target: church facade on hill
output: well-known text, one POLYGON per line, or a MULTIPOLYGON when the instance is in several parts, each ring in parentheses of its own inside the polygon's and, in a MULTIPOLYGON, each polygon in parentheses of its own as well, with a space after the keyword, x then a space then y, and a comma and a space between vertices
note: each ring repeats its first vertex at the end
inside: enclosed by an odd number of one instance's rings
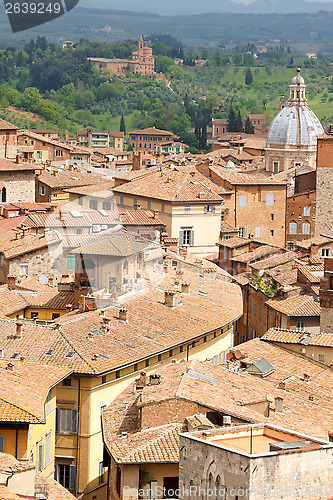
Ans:
POLYGON ((323 128, 319 120, 312 110, 308 107, 305 92, 306 86, 303 78, 300 74, 300 68, 297 68, 297 75, 291 80, 289 98, 286 105, 279 112, 273 120, 269 128, 265 151, 265 162, 266 170, 275 173, 288 170, 297 167, 316 167, 317 141, 318 137, 324 134, 323 128))
POLYGON ((88 58, 93 64, 101 69, 104 69, 118 75, 125 75, 126 73, 130 73, 141 76, 154 74, 154 68, 155 58, 152 53, 152 47, 151 49, 140 34, 138 41, 138 49, 139 50, 132 52, 132 59, 122 59, 88 58))

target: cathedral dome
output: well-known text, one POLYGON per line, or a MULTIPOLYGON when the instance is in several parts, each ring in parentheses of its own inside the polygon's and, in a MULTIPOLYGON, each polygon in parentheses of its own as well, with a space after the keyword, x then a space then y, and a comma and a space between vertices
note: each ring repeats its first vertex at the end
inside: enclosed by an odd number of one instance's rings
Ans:
POLYGON ((298 68, 297 74, 292 80, 290 86, 290 95, 287 104, 274 118, 269 128, 267 139, 267 145, 275 144, 278 145, 303 146, 316 146, 318 136, 324 134, 323 128, 319 120, 311 109, 307 106, 307 102, 305 96, 305 90, 306 86, 298 68))
POLYGON ((287 105, 274 118, 269 128, 267 139, 267 144, 288 145, 302 145, 306 146, 317 145, 317 136, 324 134, 323 128, 319 120, 312 110, 306 106, 299 107, 287 105))

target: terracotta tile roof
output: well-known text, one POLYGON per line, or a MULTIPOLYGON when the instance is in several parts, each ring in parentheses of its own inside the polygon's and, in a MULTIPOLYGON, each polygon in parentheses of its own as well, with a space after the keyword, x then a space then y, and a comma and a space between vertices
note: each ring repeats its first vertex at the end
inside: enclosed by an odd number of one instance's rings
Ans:
MULTIPOLYGON (((66 310, 66 305, 74 305, 74 292, 64 291, 59 292, 55 289, 52 291, 40 291, 36 292, 26 291, 16 291, 17 297, 22 297, 28 306, 50 309, 62 309, 66 310)), ((1 308, 0 311, 1 314, 1 308)))
POLYGON ((54 290, 53 286, 51 286, 35 280, 31 278, 17 278, 16 282, 15 287, 18 290, 28 290, 37 292, 40 291, 50 291, 54 290))
POLYGON ((93 241, 83 243, 71 253, 77 254, 81 253, 85 255, 99 255, 123 257, 133 255, 141 252, 145 252, 153 249, 160 250, 160 245, 137 234, 138 233, 132 233, 121 229, 117 231, 107 231, 99 233, 97 238, 93 241))
POLYGON ((18 312, 26 308, 28 304, 24 298, 15 290, 9 290, 7 285, 0 285, 0 316, 7 316, 18 312))
POLYGON ((230 156, 235 158, 239 160, 245 161, 254 160, 254 156, 244 151, 239 151, 231 148, 226 150, 221 150, 220 155, 221 153, 221 158, 225 159, 225 158, 230 156))
POLYGON ((3 500, 22 500, 22 497, 18 496, 7 487, 4 485, 0 485, 0 499, 3 500))
POLYGON ((23 216, 13 217, 6 219, 1 219, 0 222, 0 228, 1 232, 4 231, 8 231, 19 226, 25 221, 26 217, 24 214, 23 216))
POLYGON ((100 182, 100 177, 81 171, 62 171, 55 169, 52 170, 58 173, 54 176, 51 171, 47 170, 43 170, 39 178, 39 182, 43 183, 51 188, 66 188, 82 186, 90 185, 94 185, 100 182))
POLYGON ((239 236, 235 236, 227 240, 223 240, 219 239, 219 244, 228 248, 236 248, 240 247, 245 246, 252 243, 253 241, 252 239, 240 237, 239 236))
POLYGON ((321 277, 324 277, 324 265, 322 262, 321 264, 309 265, 300 266, 298 267, 299 273, 301 273, 309 282, 314 284, 319 283, 320 285, 320 281, 321 277))
MULTIPOLYGON (((4 345, 5 341, 3 335, 1 335, 1 346, 4 351, 4 356, 10 359, 1 359, 0 363, 1 383, 0 381, 1 392, 0 407, 1 415, 4 421, 21 422, 44 422, 44 404, 50 388, 56 384, 63 378, 70 374, 71 370, 60 366, 54 367, 46 367, 41 364, 25 362, 21 360, 17 361, 7 356, 8 351, 4 345), (8 370, 8 363, 13 364, 13 370, 8 370)), ((23 340, 9 338, 6 337, 7 344, 11 343, 16 348, 16 352, 20 350, 20 344, 23 340)), ((0 320, 1 326, 3 325, 5 320, 0 320)))
MULTIPOLYGON (((277 180, 264 170, 259 171, 254 169, 252 172, 246 172, 239 169, 233 169, 225 168, 222 166, 213 164, 209 167, 212 172, 218 175, 221 179, 225 180, 234 185, 277 185, 286 186, 286 183, 277 180)), ((198 169, 200 169, 200 165, 198 165, 198 169)))
POLYGON ((233 276, 234 280, 240 285, 245 285, 249 284, 251 280, 247 272, 243 273, 233 276))
POLYGON ((164 167, 159 171, 154 171, 148 176, 138 178, 129 183, 124 184, 113 189, 115 193, 122 193, 175 202, 197 202, 214 201, 219 204, 222 200, 220 194, 226 190, 209 179, 198 171, 195 167, 185 166, 172 168, 168 167, 164 167))
POLYGON ((328 433, 332 428, 333 411, 331 405, 333 372, 330 368, 317 365, 311 361, 267 343, 256 339, 238 346, 243 355, 242 361, 250 364, 263 358, 275 368, 266 378, 255 377, 241 370, 238 375, 223 366, 205 362, 195 361, 161 367, 157 373, 161 376, 159 385, 147 385, 143 388, 140 399, 138 393, 133 394, 132 385, 123 391, 113 402, 103 414, 103 429, 105 444, 116 461, 125 462, 129 457, 133 458, 133 452, 136 447, 149 445, 149 438, 145 440, 145 435, 150 429, 140 431, 138 415, 140 407, 144 406, 147 413, 152 404, 155 408, 160 402, 174 400, 176 409, 174 413, 164 412, 164 426, 177 423, 182 424, 177 408, 176 401, 183 410, 183 401, 193 402, 208 410, 217 410, 226 415, 230 415, 247 422, 261 423, 265 422, 286 427, 328 440, 328 433), (250 407, 253 402, 267 402, 271 409, 268 417, 250 407), (274 397, 283 397, 283 413, 274 412, 274 397), (279 389, 278 384, 283 381, 287 382, 286 390, 279 389), (304 373, 310 374, 310 383, 303 382, 304 373), (122 437, 122 432, 127 432, 127 438, 122 437), (314 400, 309 399, 310 394, 314 395, 314 400))
POLYGON ((220 228, 222 233, 225 232, 234 232, 238 233, 238 229, 233 226, 227 222, 223 220, 221 220, 221 224, 220 228))
POLYGON ((273 256, 255 263, 250 263, 250 267, 257 271, 262 270, 264 270, 274 268, 279 265, 294 261, 294 260, 297 256, 296 253, 292 252, 288 252, 277 255, 273 255, 273 256))
POLYGON ((47 232, 45 236, 41 235, 37 235, 27 234, 24 238, 15 240, 13 232, 7 231, 0 236, 0 250, 4 255, 5 259, 11 259, 21 255, 36 251, 43 248, 52 246, 60 243, 60 238, 55 232, 51 231, 47 232))
POLYGON ((36 473, 35 479, 35 498, 40 498, 36 494, 40 491, 42 492, 47 491, 47 500, 75 500, 76 498, 65 488, 57 481, 51 477, 47 478, 36 473))
POLYGON ((264 341, 273 342, 279 342, 289 344, 296 344, 318 346, 329 347, 333 347, 333 333, 323 333, 303 332, 299 332, 294 330, 280 329, 276 328, 272 328, 267 331, 265 335, 260 338, 264 341))
POLYGON ((170 137, 173 135, 172 132, 171 132, 164 130, 157 129, 154 127, 150 127, 148 128, 129 132, 129 135, 135 134, 138 135, 149 135, 147 134, 154 135, 169 135, 170 137))
POLYGON ((275 247, 268 245, 263 245, 258 247, 251 251, 246 252, 231 258, 230 260, 236 262, 246 263, 250 263, 259 260, 263 263, 262 258, 273 255, 281 252, 281 249, 279 247, 275 247))
POLYGON ((295 261, 291 260, 291 261, 281 264, 269 269, 265 269, 265 274, 271 277, 278 283, 281 285, 291 285, 297 283, 297 267, 295 261))
POLYGON ((66 189, 67 192, 85 196, 91 196, 99 198, 105 198, 113 196, 112 188, 114 187, 114 180, 108 181, 110 180, 105 180, 99 184, 95 184, 84 186, 80 186, 72 188, 66 189))
POLYGON ((277 298, 271 299, 266 302, 266 305, 275 310, 284 314, 288 316, 320 316, 320 304, 318 300, 313 295, 307 294, 302 294, 295 297, 287 298, 277 298))
POLYGON ((24 461, 20 461, 18 460, 12 455, 4 453, 0 453, 0 471, 6 470, 9 466, 13 471, 22 471, 32 469, 36 466, 30 462, 24 461))
POLYGON ((48 144, 50 144, 56 147, 60 147, 64 149, 71 150, 72 146, 59 141, 59 140, 52 139, 49 137, 44 137, 44 136, 37 133, 33 132, 30 130, 19 130, 18 135, 17 133, 18 138, 26 136, 36 140, 38 140, 48 144))
POLYGON ((4 119, 0 118, 0 130, 18 130, 18 127, 17 127, 9 122, 5 121, 4 119))
POLYGON ((154 219, 154 212, 147 210, 139 209, 137 210, 131 210, 121 211, 119 214, 121 221, 124 226, 141 225, 147 226, 147 225, 151 226, 164 225, 162 221, 158 219, 158 215, 154 219))
POLYGON ((312 238, 306 239, 299 242, 299 241, 295 242, 295 246, 304 249, 308 249, 312 246, 321 246, 329 243, 333 243, 333 238, 327 237, 328 236, 317 235, 319 236, 315 236, 312 238))
POLYGON ((125 182, 129 182, 138 178, 139 178, 151 175, 152 172, 156 172, 161 170, 159 166, 153 166, 155 167, 143 168, 139 170, 131 170, 126 172, 116 173, 115 172, 114 179, 116 180, 120 180, 125 182))
POLYGON ((17 163, 11 160, 7 159, 0 159, 0 171, 22 172, 23 171, 34 171, 38 170, 42 168, 42 166, 37 164, 23 163, 17 163))
POLYGON ((93 224, 104 225, 116 225, 120 223, 120 221, 118 213, 114 211, 103 211, 88 209, 81 209, 81 205, 70 204, 70 207, 66 204, 57 211, 49 213, 43 213, 29 214, 23 222, 27 227, 36 228, 66 229, 69 228, 86 227, 90 228, 93 224))

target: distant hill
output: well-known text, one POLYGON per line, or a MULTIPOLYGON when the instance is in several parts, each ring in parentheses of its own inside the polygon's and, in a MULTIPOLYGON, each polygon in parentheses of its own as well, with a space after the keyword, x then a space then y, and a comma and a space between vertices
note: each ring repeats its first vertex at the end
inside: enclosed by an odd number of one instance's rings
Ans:
MULTIPOLYGON (((136 0, 125 0, 121 2, 118 0, 94 0, 93 8, 122 9, 137 11, 145 11, 153 13, 173 15, 171 14, 176 13, 193 14, 215 12, 263 14, 280 13, 315 13, 322 10, 329 11, 333 11, 333 2, 321 2, 302 0, 255 0, 247 5, 229 0, 207 0, 203 2, 200 0, 170 0, 166 3, 160 2, 156 2, 156 0, 141 0, 139 4, 136 0)), ((80 0, 80 7, 92 7, 92 0, 80 0)))

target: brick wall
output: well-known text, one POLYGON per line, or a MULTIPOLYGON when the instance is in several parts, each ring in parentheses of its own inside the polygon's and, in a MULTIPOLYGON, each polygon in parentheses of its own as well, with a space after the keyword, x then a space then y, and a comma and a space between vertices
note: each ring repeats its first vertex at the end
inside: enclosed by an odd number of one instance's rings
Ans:
POLYGON ((182 399, 174 399, 147 405, 142 408, 142 415, 141 428, 144 429, 174 422, 184 422, 185 418, 198 412, 198 405, 193 402, 186 401, 182 399))
POLYGON ((323 234, 330 236, 333 236, 333 136, 328 138, 318 139, 317 170, 317 193, 316 220, 315 231, 316 235, 323 234))

